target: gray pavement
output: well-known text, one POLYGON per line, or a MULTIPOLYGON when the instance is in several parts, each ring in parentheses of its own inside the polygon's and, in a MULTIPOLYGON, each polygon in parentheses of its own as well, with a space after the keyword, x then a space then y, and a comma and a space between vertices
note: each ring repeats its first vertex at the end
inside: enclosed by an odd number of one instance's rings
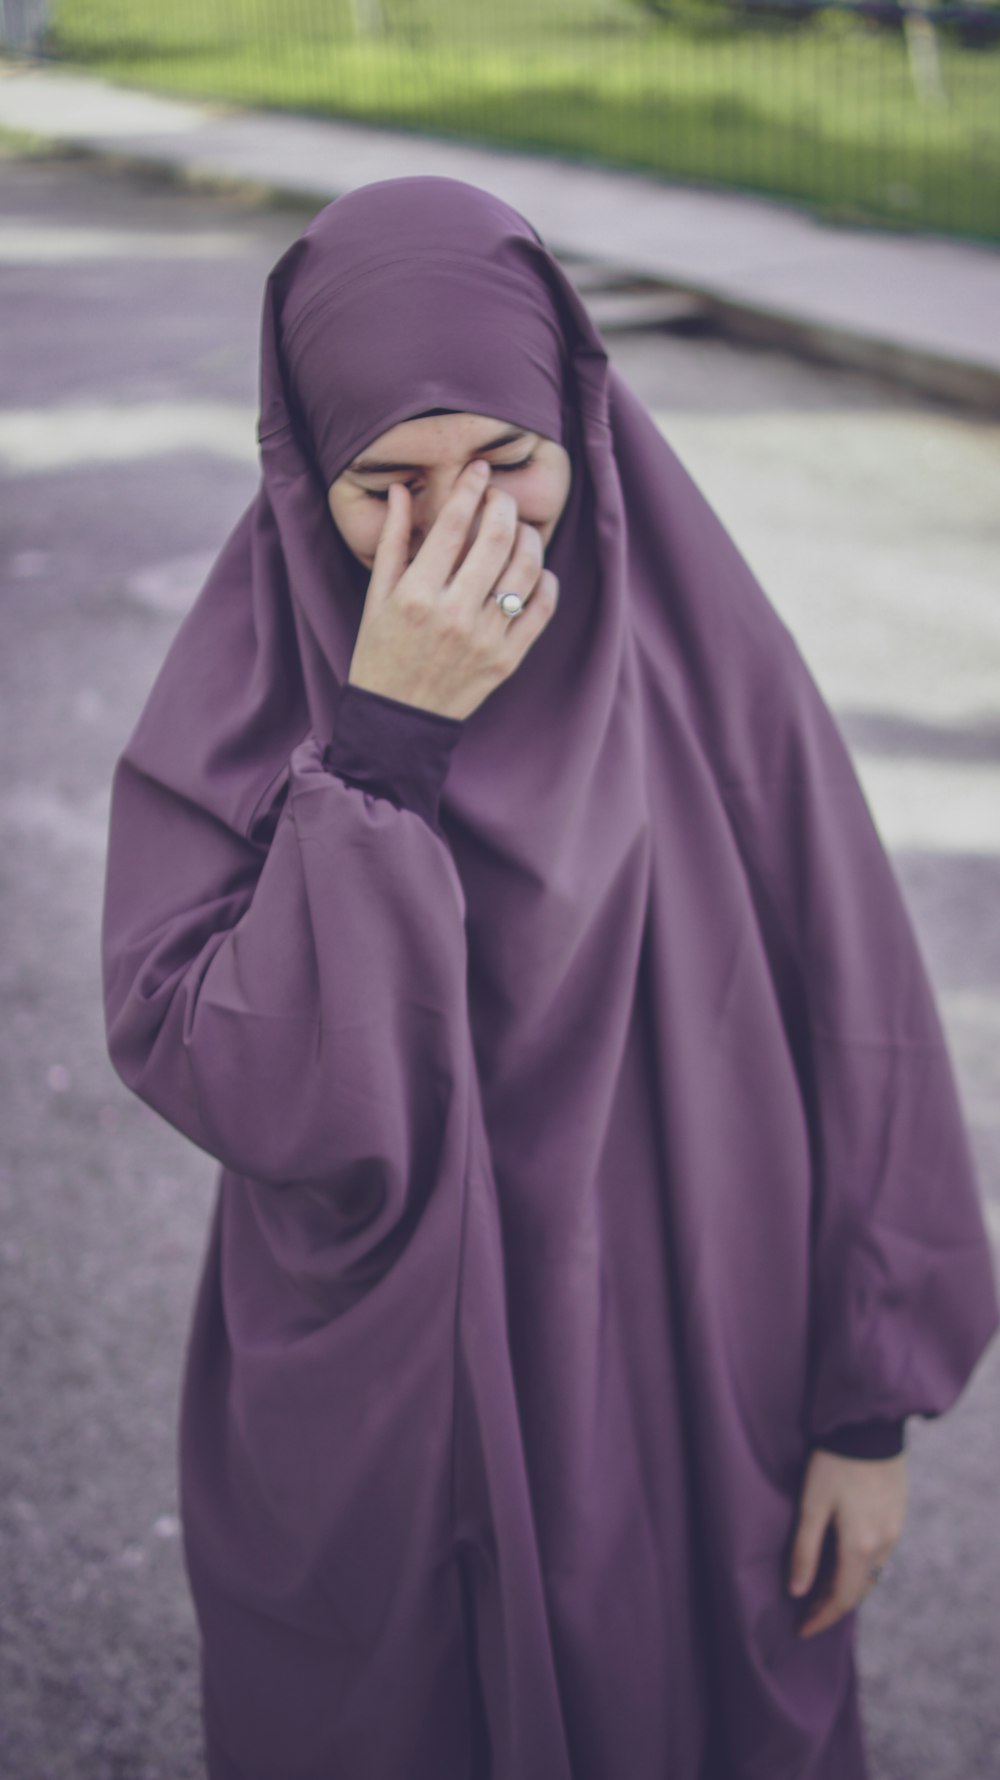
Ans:
MULTIPOLYGON (((317 206, 271 210, 58 156, 0 163, 0 747, 0 886, 5 944, 0 951, 0 1426, 0 1780, 199 1780, 196 1638, 182 1570, 175 1490, 175 1413, 185 1335, 211 1200, 214 1165, 125 1092, 106 1060, 100 1004, 98 930, 110 772, 177 624, 257 481, 255 430, 259 306, 266 272, 317 206)), ((794 629, 843 727, 920 933, 954 1051, 993 1231, 1000 1240, 1000 610, 996 584, 1000 424, 916 399, 862 373, 807 365, 775 350, 667 329, 612 335, 612 357, 652 410, 794 629)), ((860 1659, 874 1780, 996 1780, 1000 1773, 1000 1557, 995 1508, 1000 1461, 1000 1352, 994 1346, 953 1411, 936 1423, 910 1422, 910 1508, 902 1540, 861 1617, 860 1659)))
POLYGON ((60 67, 0 58, 0 124, 133 165, 169 170, 181 179, 235 183, 264 197, 291 196, 317 205, 356 185, 403 174, 430 173, 465 178, 501 196, 528 216, 555 252, 612 264, 698 298, 702 309, 733 332, 893 377, 914 388, 1000 414, 1000 250, 960 240, 823 224, 792 204, 717 190, 676 185, 646 175, 370 126, 170 99, 60 67))

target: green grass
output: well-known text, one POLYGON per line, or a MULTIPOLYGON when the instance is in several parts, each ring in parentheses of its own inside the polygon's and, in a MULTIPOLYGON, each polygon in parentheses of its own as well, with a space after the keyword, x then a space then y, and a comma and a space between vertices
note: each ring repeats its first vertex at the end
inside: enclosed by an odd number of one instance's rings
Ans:
POLYGON ((146 0, 57 0, 50 48, 67 60, 87 63, 110 77, 167 91, 307 113, 347 117, 647 170, 670 177, 772 195, 808 207, 824 218, 1000 240, 1000 46, 972 52, 949 40, 940 44, 945 101, 918 99, 901 38, 829 12, 802 27, 740 28, 721 9, 681 0, 687 11, 664 25, 625 0, 517 0, 489 7, 453 0, 383 0, 388 28, 383 38, 357 39, 349 0, 176 0, 157 9, 146 0))

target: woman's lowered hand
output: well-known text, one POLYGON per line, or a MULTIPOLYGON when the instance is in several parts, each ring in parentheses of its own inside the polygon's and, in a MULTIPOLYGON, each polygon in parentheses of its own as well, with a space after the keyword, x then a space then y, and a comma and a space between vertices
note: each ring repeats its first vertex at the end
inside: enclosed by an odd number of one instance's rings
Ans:
POLYGON ((806 1638, 834 1624, 841 1616, 859 1606, 875 1582, 870 1572, 883 1566, 901 1534, 905 1516, 907 1492, 905 1453, 879 1460, 849 1458, 818 1447, 811 1452, 803 1478, 788 1583, 792 1596, 805 1596, 815 1584, 827 1528, 833 1528, 837 1556, 832 1577, 812 1603, 797 1631, 806 1638))

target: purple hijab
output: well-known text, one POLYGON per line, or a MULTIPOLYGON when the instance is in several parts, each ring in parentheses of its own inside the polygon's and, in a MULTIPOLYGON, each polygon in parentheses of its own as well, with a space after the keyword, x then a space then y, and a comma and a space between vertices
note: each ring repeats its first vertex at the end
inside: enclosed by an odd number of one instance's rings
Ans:
POLYGON ((851 1615, 807 1641, 784 1583, 805 1459, 847 1425, 887 1426, 949 1409, 1000 1324, 996 1288, 963 1114, 928 977, 895 879, 837 727, 794 642, 727 533, 608 356, 572 284, 527 221, 495 198, 455 180, 421 177, 369 184, 322 209, 269 275, 261 329, 260 484, 178 632, 114 776, 103 944, 109 1051, 125 1083, 222 1166, 185 1369, 180 1455, 185 1552, 202 1635, 206 1743, 211 1780, 844 1780, 866 1776, 851 1615), (330 520, 325 488, 368 441, 431 406, 478 412, 561 439, 572 458, 573 487, 546 557, 561 582, 558 610, 512 675, 462 722, 345 686, 368 578, 330 520))

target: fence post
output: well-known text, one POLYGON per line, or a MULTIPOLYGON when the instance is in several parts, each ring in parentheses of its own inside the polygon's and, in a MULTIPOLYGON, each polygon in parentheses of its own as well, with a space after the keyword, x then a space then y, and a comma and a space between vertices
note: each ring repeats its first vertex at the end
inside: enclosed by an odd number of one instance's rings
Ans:
POLYGON ((384 30, 384 19, 380 0, 352 0, 352 10, 356 37, 369 37, 381 35, 384 30))
POLYGON ((937 35, 925 0, 916 0, 915 4, 908 5, 904 13, 904 31, 910 71, 917 97, 923 100, 944 101, 947 97, 942 76, 937 35))
POLYGON ((6 50, 31 53, 38 49, 48 25, 48 0, 0 0, 0 44, 6 50))

